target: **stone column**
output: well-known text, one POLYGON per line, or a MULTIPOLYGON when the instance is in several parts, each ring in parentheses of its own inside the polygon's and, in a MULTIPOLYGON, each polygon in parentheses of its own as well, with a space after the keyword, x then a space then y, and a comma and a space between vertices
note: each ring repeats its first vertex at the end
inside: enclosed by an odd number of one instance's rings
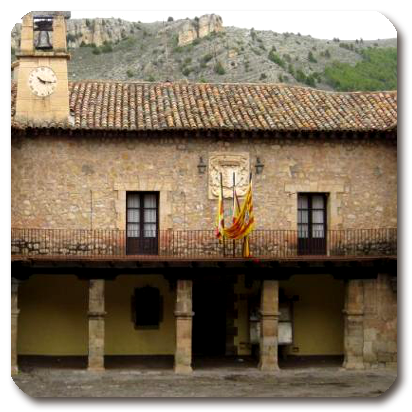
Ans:
POLYGON ((364 360, 363 356, 364 336, 364 289, 363 280, 347 280, 345 287, 345 307, 343 311, 344 315, 344 360, 343 367, 346 369, 364 369, 364 360))
POLYGON ((258 367, 263 371, 275 371, 279 369, 278 364, 278 322, 279 314, 278 310, 279 304, 279 282, 275 280, 264 280, 262 285, 261 294, 261 308, 260 312, 261 318, 260 345, 260 359, 258 367))
POLYGON ((183 374, 192 372, 192 318, 194 314, 192 311, 192 280, 177 280, 175 317, 176 315, 176 344, 174 366, 174 372, 183 374))
POLYGON ((18 327, 18 317, 19 313, 18 304, 18 287, 20 282, 17 279, 13 278, 11 280, 11 376, 18 374, 18 358, 17 349, 18 327))
POLYGON ((89 280, 89 309, 88 313, 89 325, 89 339, 88 362, 88 371, 104 371, 104 349, 105 327, 105 299, 104 292, 105 282, 103 279, 89 280))

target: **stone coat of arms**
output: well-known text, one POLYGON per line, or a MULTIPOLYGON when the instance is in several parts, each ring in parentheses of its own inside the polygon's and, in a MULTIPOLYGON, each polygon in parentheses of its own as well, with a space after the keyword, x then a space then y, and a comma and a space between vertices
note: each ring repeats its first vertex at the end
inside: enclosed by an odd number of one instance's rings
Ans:
POLYGON ((223 198, 233 198, 233 174, 235 174, 236 188, 237 195, 241 197, 245 195, 248 187, 250 166, 249 157, 249 153, 210 153, 209 158, 209 199, 216 199, 219 195, 221 189, 220 174, 222 174, 223 190, 223 198))

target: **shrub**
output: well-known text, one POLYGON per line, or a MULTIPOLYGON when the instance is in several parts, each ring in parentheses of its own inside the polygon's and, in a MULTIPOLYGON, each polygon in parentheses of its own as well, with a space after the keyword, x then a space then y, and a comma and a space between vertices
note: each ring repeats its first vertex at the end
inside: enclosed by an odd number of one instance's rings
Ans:
POLYGON ((265 73, 261 73, 259 80, 263 80, 267 78, 267 75, 265 73))
POLYGON ((309 51, 308 56, 308 60, 313 63, 317 63, 317 61, 314 56, 312 52, 313 51, 309 51))
POLYGON ((201 77, 199 80, 199 82, 203 83, 207 83, 207 80, 205 78, 201 77))
POLYGON ((226 72, 221 62, 219 61, 217 61, 216 65, 215 63, 214 69, 215 73, 219 74, 220 75, 224 75, 226 72))
POLYGON ((175 19, 171 16, 169 16, 167 20, 167 22, 173 22, 174 20, 175 19))
POLYGON ((95 55, 100 55, 101 53, 101 52, 100 48, 96 48, 98 47, 94 48, 93 47, 92 53, 95 55))
POLYGON ((105 44, 101 47, 101 51, 104 53, 108 53, 113 52, 113 49, 111 44, 107 43, 105 44))
POLYGON ((13 47, 11 47, 11 54, 14 55, 15 55, 15 48, 13 47))
POLYGON ((296 71, 295 78, 298 82, 305 83, 306 79, 306 76, 303 71, 299 69, 299 70, 296 71))
POLYGON ((250 31, 250 35, 253 41, 255 41, 256 37, 257 37, 256 34, 256 33, 253 27, 252 27, 250 31))
POLYGON ((199 38, 197 38, 193 40, 192 45, 195 46, 201 43, 201 39, 199 38))
POLYGON ((86 19, 86 26, 89 27, 91 26, 91 21, 88 19, 86 19))
POLYGON ((133 71, 129 69, 126 73, 129 78, 134 77, 135 75, 134 71, 133 71))
POLYGON ((184 67, 182 70, 182 74, 186 76, 188 76, 191 72, 192 71, 190 67, 184 67))
POLYGON ((270 60, 278 65, 283 68, 285 68, 285 63, 278 54, 271 50, 268 55, 269 60, 270 60))
POLYGON ((205 62, 206 63, 213 59, 213 54, 209 53, 207 54, 205 54, 202 58, 202 62, 205 62))
POLYGON ((184 64, 186 65, 191 63, 192 59, 191 57, 187 57, 186 59, 185 57, 184 64))
POLYGON ((148 82, 154 82, 155 80, 154 76, 153 75, 149 75, 149 77, 147 79, 148 82))
POLYGON ((312 75, 310 75, 306 77, 305 82, 306 84, 310 86, 315 87, 316 85, 315 77, 312 75))

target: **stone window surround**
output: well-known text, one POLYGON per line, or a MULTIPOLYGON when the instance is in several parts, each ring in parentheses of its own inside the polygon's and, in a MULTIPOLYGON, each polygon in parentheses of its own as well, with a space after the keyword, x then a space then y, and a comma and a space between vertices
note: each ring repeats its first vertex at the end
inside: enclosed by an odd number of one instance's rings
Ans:
POLYGON ((172 216, 172 184, 168 183, 156 182, 148 180, 141 181, 120 183, 114 183, 114 190, 117 191, 117 195, 115 203, 116 217, 116 228, 119 230, 126 230, 126 193, 130 191, 140 192, 138 191, 147 192, 159 192, 159 230, 163 230, 172 229, 173 225, 172 216))
POLYGON ((291 229, 293 230, 297 230, 297 201, 298 193, 328 193, 327 212, 327 229, 340 229, 343 222, 341 214, 341 196, 345 190, 343 182, 336 181, 326 182, 316 182, 293 184, 285 184, 284 190, 288 196, 289 199, 290 211, 287 216, 287 220, 291 229))

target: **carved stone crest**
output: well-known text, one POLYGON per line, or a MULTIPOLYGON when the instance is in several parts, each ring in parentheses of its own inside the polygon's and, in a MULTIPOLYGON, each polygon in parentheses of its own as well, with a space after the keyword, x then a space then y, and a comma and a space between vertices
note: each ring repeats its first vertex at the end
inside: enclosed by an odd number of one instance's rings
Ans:
POLYGON ((221 189, 220 182, 220 173, 222 173, 223 189, 223 198, 233 198, 233 173, 235 173, 236 185, 236 191, 239 197, 245 196, 247 190, 249 179, 250 162, 249 161, 249 153, 240 153, 214 152, 209 154, 209 199, 214 199, 218 197, 221 189))

